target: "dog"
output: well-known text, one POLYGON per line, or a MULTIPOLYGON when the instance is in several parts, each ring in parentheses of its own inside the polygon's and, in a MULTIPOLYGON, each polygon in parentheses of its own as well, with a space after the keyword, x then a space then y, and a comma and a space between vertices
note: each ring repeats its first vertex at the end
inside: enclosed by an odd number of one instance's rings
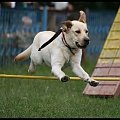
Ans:
POLYGON ((55 41, 53 41, 41 50, 40 51, 38 50, 41 45, 45 44, 51 37, 55 35, 55 32, 51 31, 42 31, 36 34, 36 36, 35 36, 32 44, 25 50, 21 53, 17 55, 14 59, 14 61, 19 61, 24 60, 30 57, 31 59, 31 61, 29 67, 28 72, 35 72, 36 65, 42 64, 42 62, 44 62, 48 65, 51 66, 51 71, 59 80, 63 82, 67 82, 71 78, 63 72, 62 69, 65 63, 69 62, 72 68, 72 70, 77 76, 81 78, 86 82, 90 84, 90 85, 94 87, 98 85, 99 83, 99 81, 97 81, 90 77, 88 73, 84 71, 80 64, 81 64, 82 49, 87 47, 90 41, 88 34, 88 30, 86 20, 86 15, 84 11, 79 11, 80 15, 79 19, 77 20, 71 20, 73 21, 68 20, 64 21, 61 26, 62 30, 62 31, 58 37, 53 40, 55 41))

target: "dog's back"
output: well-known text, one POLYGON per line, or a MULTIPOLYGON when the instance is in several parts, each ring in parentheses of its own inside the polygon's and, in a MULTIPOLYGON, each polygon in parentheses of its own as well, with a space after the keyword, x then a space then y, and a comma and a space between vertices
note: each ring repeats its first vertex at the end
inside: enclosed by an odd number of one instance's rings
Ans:
POLYGON ((43 44, 55 34, 54 32, 50 31, 42 31, 44 32, 40 32, 37 34, 36 35, 34 39, 32 44, 24 51, 16 56, 14 60, 14 61, 18 61, 27 60, 25 59, 30 58, 28 57, 32 54, 30 53, 36 54, 36 52, 39 52, 40 54, 40 51, 38 51, 39 47, 43 44))

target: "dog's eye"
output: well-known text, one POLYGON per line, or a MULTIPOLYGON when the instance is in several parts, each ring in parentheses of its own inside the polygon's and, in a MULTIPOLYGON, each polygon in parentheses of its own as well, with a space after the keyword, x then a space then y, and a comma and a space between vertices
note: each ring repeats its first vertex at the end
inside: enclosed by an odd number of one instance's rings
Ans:
POLYGON ((88 34, 88 30, 84 31, 88 34))
POLYGON ((80 30, 76 30, 78 31, 74 31, 79 34, 80 33, 82 32, 80 30))

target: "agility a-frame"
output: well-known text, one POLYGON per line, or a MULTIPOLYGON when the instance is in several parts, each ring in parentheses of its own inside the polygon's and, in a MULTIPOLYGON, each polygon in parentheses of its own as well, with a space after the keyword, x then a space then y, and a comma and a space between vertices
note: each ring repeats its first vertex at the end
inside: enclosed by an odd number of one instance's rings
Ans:
POLYGON ((98 79, 100 80, 100 84, 96 87, 91 87, 91 86, 87 84, 87 85, 83 92, 84 95, 103 96, 116 97, 120 96, 120 63, 120 6, 119 8, 115 18, 108 35, 106 39, 105 43, 102 50, 97 63, 92 75, 93 78, 94 76, 94 79, 98 79))

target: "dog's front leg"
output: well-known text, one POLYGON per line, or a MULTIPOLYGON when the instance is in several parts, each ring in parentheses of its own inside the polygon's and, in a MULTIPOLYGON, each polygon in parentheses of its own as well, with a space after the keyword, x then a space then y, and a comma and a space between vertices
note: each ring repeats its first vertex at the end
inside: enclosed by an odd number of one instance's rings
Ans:
POLYGON ((63 82, 68 82, 66 81, 70 80, 69 76, 65 75, 65 73, 61 70, 65 62, 65 60, 62 56, 60 57, 52 57, 51 61, 52 59, 51 64, 52 68, 52 72, 55 76, 59 78, 59 80, 63 82))
POLYGON ((86 73, 82 67, 81 68, 80 64, 72 63, 73 72, 78 76, 81 78, 85 81, 89 83, 90 85, 95 87, 96 86, 100 83, 99 82, 91 78, 88 74, 89 73, 86 73))
POLYGON ((71 65, 74 73, 85 81, 89 83, 90 85, 95 87, 96 86, 100 83, 99 82, 93 79, 89 76, 87 72, 83 71, 85 70, 80 66, 80 58, 79 60, 78 56, 73 56, 75 57, 71 58, 71 65))
POLYGON ((59 80, 63 81, 61 82, 66 82, 70 79, 69 76, 65 75, 65 74, 61 69, 61 65, 59 64, 54 64, 52 67, 52 73, 59 78, 59 80))

